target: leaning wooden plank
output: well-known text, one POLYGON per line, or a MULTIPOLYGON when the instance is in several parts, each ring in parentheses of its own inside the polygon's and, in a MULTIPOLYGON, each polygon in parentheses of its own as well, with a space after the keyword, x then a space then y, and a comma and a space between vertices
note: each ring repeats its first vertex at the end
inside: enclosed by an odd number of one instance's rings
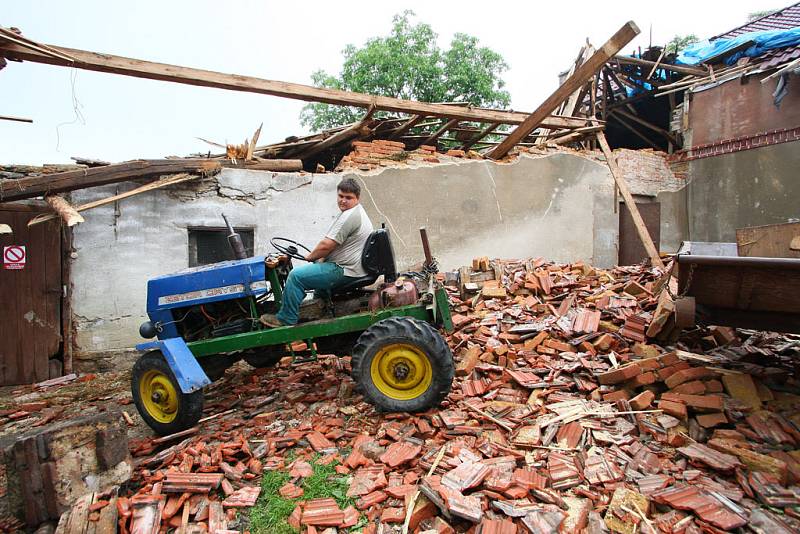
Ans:
POLYGON ((207 174, 217 172, 221 167, 221 161, 205 159, 177 159, 173 160, 137 160, 100 167, 69 171, 41 176, 4 180, 0 181, 0 202, 18 200, 67 191, 125 181, 137 178, 190 172, 207 174))
MULTIPOLYGON (((117 195, 94 201, 75 207, 76 211, 80 212, 97 207, 115 202, 139 194, 171 185, 199 178, 199 175, 180 174, 176 175, 168 176, 134 189, 117 195)), ((28 227, 38 224, 57 218, 58 214, 44 214, 31 219, 27 224, 28 227)))
POLYGON ((615 54, 631 41, 640 31, 633 21, 629 21, 618 30, 613 36, 584 63, 580 65, 570 77, 553 93, 519 126, 502 142, 487 155, 493 159, 499 159, 505 156, 514 146, 525 138, 536 128, 543 125, 543 120, 555 110, 566 97, 578 89, 585 83, 615 54))
MULTIPOLYGON (((374 104, 376 110, 452 118, 468 121, 519 124, 526 119, 528 113, 483 109, 421 102, 278 81, 172 65, 51 45, 41 45, 76 59, 72 62, 11 43, 0 43, 0 55, 9 59, 27 61, 185 84, 264 94, 307 101, 368 108, 374 104)), ((575 118, 553 116, 543 121, 543 126, 554 128, 579 127, 584 125, 583 121, 575 118)))
POLYGON ((84 221, 84 219, 76 209, 72 206, 60 195, 50 195, 44 198, 50 206, 64 221, 69 228, 84 221))
POLYGON ((629 210, 635 225, 638 234, 653 265, 659 267, 664 268, 664 264, 647 229, 631 193, 627 183, 622 174, 616 162, 616 160, 606 140, 604 133, 600 130, 596 135, 614 180, 629 210))

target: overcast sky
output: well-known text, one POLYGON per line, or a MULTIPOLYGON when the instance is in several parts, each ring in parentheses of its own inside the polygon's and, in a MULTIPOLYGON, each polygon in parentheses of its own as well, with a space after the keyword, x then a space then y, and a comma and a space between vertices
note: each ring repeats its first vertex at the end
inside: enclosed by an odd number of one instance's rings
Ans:
MULTIPOLYGON (((745 23, 748 13, 788 5, 763 0, 716 2, 695 0, 590 2, 568 0, 540 2, 328 1, 324 2, 173 0, 122 2, 103 0, 1 0, 0 25, 19 27, 27 37, 44 43, 159 62, 300 83, 310 83, 310 73, 319 68, 338 74, 341 64, 341 50, 349 43, 360 45, 369 37, 388 34, 393 14, 410 8, 439 34, 439 45, 446 48, 454 32, 469 33, 502 55, 510 67, 504 76, 515 110, 531 111, 556 88, 558 73, 568 67, 586 38, 598 47, 628 20, 634 20, 643 32, 623 51, 628 53, 651 42, 661 45, 678 33, 709 37, 745 23)), ((268 96, 189 86, 37 64, 11 63, 0 72, 0 114, 32 118, 34 124, 0 121, 0 163, 36 164, 69 162, 72 155, 114 161, 188 154, 210 149, 196 138, 241 143, 263 122, 260 145, 305 133, 297 118, 304 102, 268 96)))

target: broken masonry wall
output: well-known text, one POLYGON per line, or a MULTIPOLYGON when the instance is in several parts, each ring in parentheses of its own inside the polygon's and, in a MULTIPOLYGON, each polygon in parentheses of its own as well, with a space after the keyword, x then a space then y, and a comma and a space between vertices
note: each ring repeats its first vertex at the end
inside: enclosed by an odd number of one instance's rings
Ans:
MULTIPOLYGON (((509 165, 477 160, 413 168, 388 168, 372 174, 333 174, 278 173, 226 169, 214 178, 196 180, 143 194, 90 211, 85 223, 74 227, 73 282, 73 306, 76 334, 75 366, 80 370, 120 368, 120 355, 134 356, 133 346, 141 340, 137 329, 145 319, 147 279, 188 267, 188 228, 223 226, 222 211, 236 227, 254 228, 255 255, 264 255, 270 251, 269 239, 274 236, 290 237, 313 247, 338 212, 335 201, 335 187, 344 176, 353 176, 363 185, 362 202, 376 227, 385 221, 391 232, 399 269, 408 268, 424 259, 417 229, 427 227, 433 252, 444 270, 470 263, 474 256, 515 257, 541 256, 554 261, 587 261, 599 266, 612 266, 617 260, 618 214, 614 212, 613 180, 604 162, 576 155, 561 153, 534 158, 525 155, 509 165)), ((134 188, 139 184, 126 183, 72 192, 72 202, 80 204, 134 188)))
POLYGON ((373 176, 355 176, 363 184, 362 201, 376 226, 384 222, 391 231, 398 264, 406 267, 420 262, 424 257, 418 231, 421 226, 427 227, 433 252, 443 268, 449 269, 468 264, 477 255, 510 258, 540 256, 556 261, 583 260, 605 266, 613 265, 616 260, 617 225, 612 202, 613 186, 606 166, 586 158, 568 154, 556 154, 532 159, 525 155, 509 165, 482 160, 463 160, 453 164, 421 167, 413 169, 389 168, 373 176))
POLYGON ((689 183, 687 187, 689 222, 689 238, 694 241, 712 241, 735 242, 737 228, 779 223, 800 219, 800 181, 797 176, 800 165, 800 140, 689 161, 689 183))

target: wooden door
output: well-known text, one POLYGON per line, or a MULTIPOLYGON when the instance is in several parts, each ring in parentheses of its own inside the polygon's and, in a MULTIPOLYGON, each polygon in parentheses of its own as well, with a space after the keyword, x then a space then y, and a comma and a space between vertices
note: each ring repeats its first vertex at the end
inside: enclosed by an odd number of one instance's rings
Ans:
MULTIPOLYGON (((636 265, 649 257, 641 241, 630 213, 625 203, 620 203, 619 218, 619 265, 636 265)), ((659 250, 660 242, 660 202, 637 202, 636 205, 657 250, 659 250)))
POLYGON ((61 323, 62 285, 61 273, 62 261, 60 219, 27 228, 27 222, 39 213, 50 212, 48 208, 36 206, 0 204, 0 223, 9 225, 14 233, 0 235, 0 252, 4 252, 0 267, 0 308, 2 312, 0 320, 0 385, 27 384, 50 379, 49 359, 60 354, 63 339, 61 323), (18 259, 23 246, 25 254, 24 262, 8 262, 18 259), (7 251, 6 247, 16 247, 7 251))

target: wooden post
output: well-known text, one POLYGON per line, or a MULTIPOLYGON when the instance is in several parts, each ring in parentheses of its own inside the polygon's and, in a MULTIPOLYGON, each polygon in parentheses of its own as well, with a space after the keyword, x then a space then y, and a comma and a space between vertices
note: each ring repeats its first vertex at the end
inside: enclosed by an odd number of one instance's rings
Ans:
POLYGON ((499 159, 505 156, 511 148, 528 136, 534 129, 542 125, 544 119, 548 116, 570 95, 584 84, 612 57, 641 32, 632 20, 624 25, 599 49, 585 62, 578 67, 572 75, 549 97, 519 126, 501 143, 487 155, 493 159, 499 159))
POLYGON ((647 229, 625 179, 620 170, 605 137, 604 133, 601 131, 597 133, 597 138, 605 157, 614 180, 629 210, 635 225, 638 234, 653 265, 664 269, 664 264, 647 229))

